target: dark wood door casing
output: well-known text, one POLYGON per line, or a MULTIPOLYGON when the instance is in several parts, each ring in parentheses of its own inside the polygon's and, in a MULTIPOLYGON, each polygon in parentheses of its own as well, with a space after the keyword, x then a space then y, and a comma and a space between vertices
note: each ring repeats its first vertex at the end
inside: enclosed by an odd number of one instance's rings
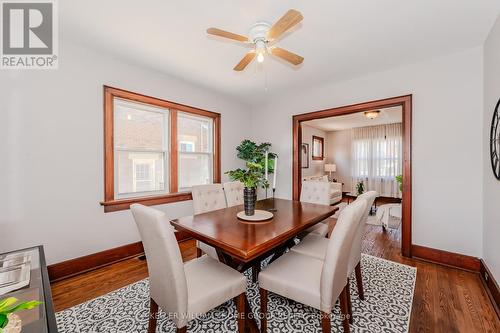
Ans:
POLYGON ((404 256, 411 257, 412 239, 412 183, 411 156, 412 122, 412 95, 403 95, 405 96, 394 97, 351 105, 327 109, 293 116, 292 122, 293 140, 292 146, 293 152, 293 164, 292 181, 293 187, 292 194, 293 200, 299 200, 300 196, 301 179, 300 148, 302 142, 301 133, 301 123, 305 121, 343 115, 372 110, 397 106, 401 106, 403 115, 402 127, 403 131, 403 177, 402 224, 401 251, 404 256))

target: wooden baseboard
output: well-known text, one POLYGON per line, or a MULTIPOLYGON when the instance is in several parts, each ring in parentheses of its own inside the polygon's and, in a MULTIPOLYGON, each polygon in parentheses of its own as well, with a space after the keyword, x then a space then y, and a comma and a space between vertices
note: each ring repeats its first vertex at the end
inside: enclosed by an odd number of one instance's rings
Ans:
MULTIPOLYGON (((48 266, 48 270, 50 281, 54 282, 80 274, 108 265, 131 258, 143 255, 144 253, 142 242, 137 242, 135 243, 129 244, 111 249, 77 258, 54 264, 48 266)), ((189 236, 183 232, 176 232, 176 237, 178 242, 189 239, 189 236)))
POLYGON ((460 254, 427 247, 416 245, 412 245, 412 257, 421 259, 435 263, 462 269, 474 272, 479 273, 481 264, 479 258, 460 254))
POLYGON ((493 275, 492 275, 485 262, 481 258, 480 263, 480 276, 486 290, 496 312, 498 317, 500 318, 500 289, 498 284, 493 275))

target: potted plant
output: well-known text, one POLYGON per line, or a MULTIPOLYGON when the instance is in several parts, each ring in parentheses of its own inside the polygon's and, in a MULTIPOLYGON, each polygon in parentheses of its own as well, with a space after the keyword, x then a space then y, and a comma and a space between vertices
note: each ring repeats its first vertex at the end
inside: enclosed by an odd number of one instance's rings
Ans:
POLYGON ((260 186, 267 189, 269 187, 269 183, 265 176, 266 152, 267 154, 267 170, 270 174, 274 172, 274 161, 271 159, 277 155, 269 152, 270 143, 265 143, 257 144, 250 140, 243 140, 240 145, 236 147, 237 153, 237 157, 245 161, 246 169, 240 168, 226 172, 231 180, 236 181, 241 181, 244 185, 244 201, 245 215, 249 216, 254 215, 255 209, 255 204, 257 197, 257 188, 260 186))
POLYGON ((0 301, 0 333, 17 333, 21 332, 22 327, 20 318, 14 313, 23 310, 27 310, 32 309, 41 304, 42 302, 32 300, 34 301, 20 302, 19 304, 17 299, 13 297, 9 297, 0 301))
POLYGON ((356 183, 356 194, 359 195, 363 194, 365 189, 364 188, 364 183, 362 181, 358 181, 360 182, 356 183))
POLYGON ((399 188, 402 193, 403 189, 403 176, 401 175, 399 175, 395 177, 396 180, 399 184, 399 188))
POLYGON ((247 169, 243 169, 239 168, 238 169, 226 172, 229 176, 231 180, 243 182, 244 186, 244 201, 245 215, 250 216, 254 215, 255 209, 255 204, 257 195, 256 192, 257 187, 263 183, 264 179, 262 171, 262 167, 260 164, 251 162, 246 162, 247 169))

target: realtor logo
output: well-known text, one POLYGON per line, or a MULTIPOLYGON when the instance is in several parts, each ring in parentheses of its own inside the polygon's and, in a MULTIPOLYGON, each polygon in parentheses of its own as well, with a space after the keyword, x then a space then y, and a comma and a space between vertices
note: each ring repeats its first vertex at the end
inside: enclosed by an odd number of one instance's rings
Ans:
POLYGON ((55 0, 44 0, 46 1, 32 0, 28 2, 4 0, 0 2, 1 6, 1 19, 2 37, 1 44, 2 48, 1 57, 0 68, 5 69, 56 69, 58 64, 58 59, 57 16, 55 0))

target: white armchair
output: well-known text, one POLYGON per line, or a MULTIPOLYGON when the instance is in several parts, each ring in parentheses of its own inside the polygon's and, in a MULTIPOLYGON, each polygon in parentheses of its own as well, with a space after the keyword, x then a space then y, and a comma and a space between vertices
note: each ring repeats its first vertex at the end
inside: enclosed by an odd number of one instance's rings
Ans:
POLYGON ((334 182, 329 182, 330 186, 330 203, 331 205, 339 202, 342 200, 342 183, 334 182))
POLYGON ((329 205, 332 205, 337 203, 341 201, 342 199, 342 183, 334 182, 329 182, 328 180, 328 176, 324 175, 325 176, 313 176, 303 177, 302 179, 302 183, 307 182, 305 181, 320 182, 324 182, 328 184, 329 184, 329 205))

